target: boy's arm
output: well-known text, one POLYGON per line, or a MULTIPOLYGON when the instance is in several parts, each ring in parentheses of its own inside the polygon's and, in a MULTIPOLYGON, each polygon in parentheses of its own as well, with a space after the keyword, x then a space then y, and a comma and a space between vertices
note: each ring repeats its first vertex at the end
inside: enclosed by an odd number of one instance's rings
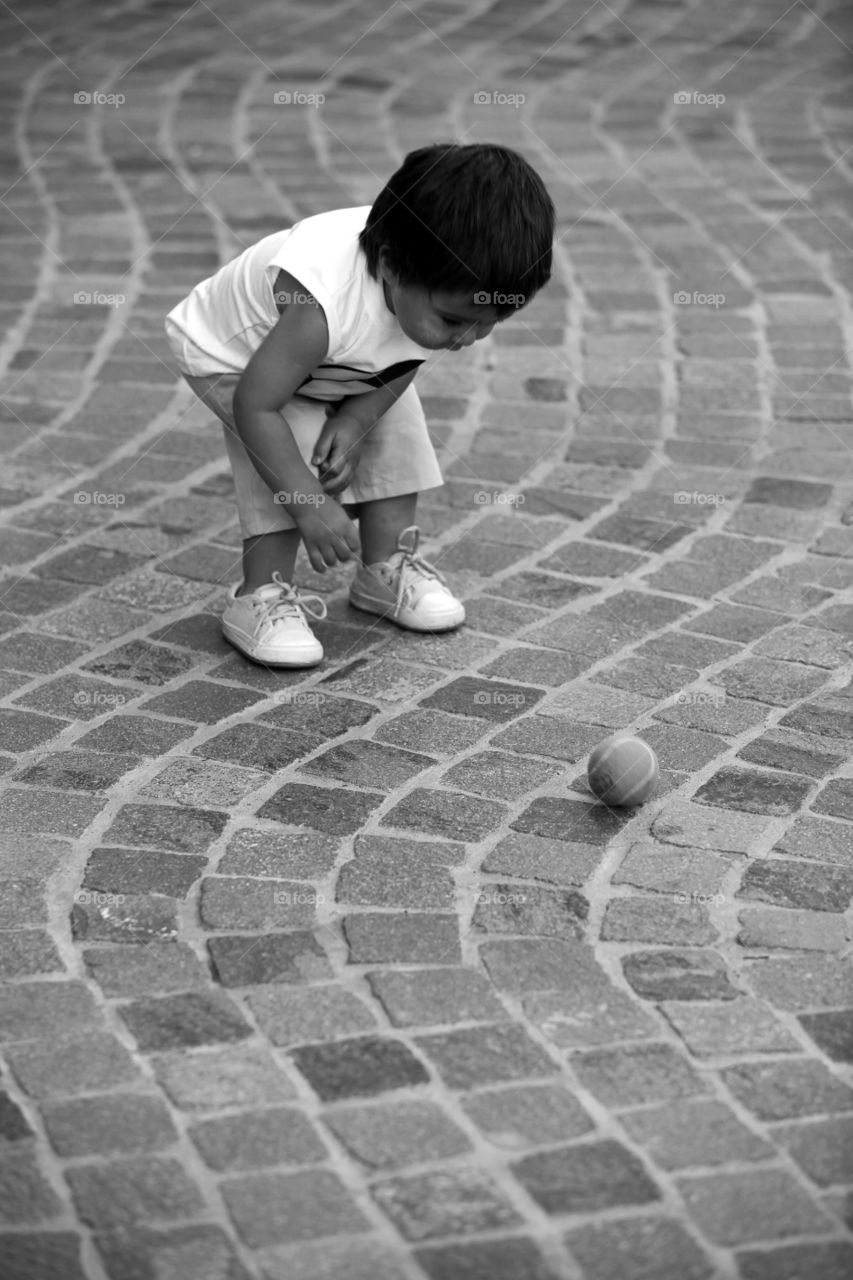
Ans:
POLYGON ((384 385, 369 392, 345 397, 330 413, 314 448, 311 461, 318 469, 325 492, 334 495, 343 491, 348 485, 356 469, 364 443, 372 428, 396 401, 413 380, 416 370, 412 369, 384 385))
MULTIPOLYGON (((301 534, 312 566, 321 573, 327 565, 350 559, 360 548, 355 526, 306 465, 281 411, 311 371, 320 364, 328 351, 328 328, 320 306, 287 305, 278 322, 251 359, 238 383, 233 404, 236 429, 258 473, 292 516, 301 534)), ((292 280, 294 292, 305 291, 299 281, 292 280)))

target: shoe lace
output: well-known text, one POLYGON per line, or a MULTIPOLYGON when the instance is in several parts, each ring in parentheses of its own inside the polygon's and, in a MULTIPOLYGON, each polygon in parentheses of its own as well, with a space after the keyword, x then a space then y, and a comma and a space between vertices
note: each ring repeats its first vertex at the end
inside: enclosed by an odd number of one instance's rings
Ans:
POLYGON ((445 578, 434 566, 417 553, 420 537, 420 532, 418 526, 410 526, 402 531, 398 538, 396 555, 400 557, 395 575, 396 583, 396 601, 393 613, 398 614, 406 602, 406 595, 416 587, 417 581, 412 582, 412 577, 421 581, 436 580, 444 584, 445 578), (410 546, 405 540, 411 535, 410 546))
POLYGON ((308 615, 317 620, 324 620, 327 615, 327 608, 324 600, 319 595, 303 594, 284 580, 278 570, 272 573, 272 582, 279 588, 281 593, 278 599, 264 602, 267 620, 271 623, 288 617, 308 615), (313 605, 319 606, 318 608, 310 607, 313 605))

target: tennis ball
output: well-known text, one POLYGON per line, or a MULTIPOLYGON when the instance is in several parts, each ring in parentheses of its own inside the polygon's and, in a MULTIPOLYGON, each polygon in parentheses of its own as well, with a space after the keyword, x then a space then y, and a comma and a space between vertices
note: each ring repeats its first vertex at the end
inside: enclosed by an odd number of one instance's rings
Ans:
POLYGON ((588 764, 588 782, 593 793, 606 804, 616 807, 627 807, 642 804, 650 797, 659 778, 659 764, 654 750, 639 737, 617 733, 600 742, 592 751, 588 764))

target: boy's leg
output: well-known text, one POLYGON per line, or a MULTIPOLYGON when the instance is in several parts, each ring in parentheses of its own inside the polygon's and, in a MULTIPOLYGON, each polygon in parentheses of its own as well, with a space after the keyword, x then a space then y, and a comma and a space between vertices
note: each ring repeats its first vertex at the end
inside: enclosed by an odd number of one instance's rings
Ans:
POLYGON ((414 493, 381 499, 376 499, 355 504, 350 509, 358 516, 361 544, 361 558, 365 566, 389 560, 397 549, 398 538, 402 531, 415 523, 418 494, 414 493))
POLYGON ((295 528, 247 537, 243 542, 243 581, 236 591, 237 596, 250 594, 273 581, 273 573, 278 572, 286 582, 292 583, 300 536, 295 528))

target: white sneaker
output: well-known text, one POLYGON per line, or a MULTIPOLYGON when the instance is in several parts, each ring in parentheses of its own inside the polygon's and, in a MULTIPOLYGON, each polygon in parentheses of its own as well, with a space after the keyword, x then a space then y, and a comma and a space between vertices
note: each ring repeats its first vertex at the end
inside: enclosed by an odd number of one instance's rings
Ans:
POLYGON ((316 665, 323 660, 323 647, 313 634, 306 620, 306 613, 317 619, 325 619, 327 612, 325 603, 319 596, 301 595, 276 572, 271 583, 260 588, 251 594, 237 595, 237 585, 231 588, 222 618, 222 628, 225 638, 246 656, 254 661, 281 667, 308 667, 316 665), (309 601, 319 604, 317 611, 309 607, 309 601))
POLYGON ((465 608, 444 584, 444 578, 436 569, 418 555, 419 531, 415 525, 400 533, 396 551, 388 561, 361 566, 351 587, 349 598, 351 604, 358 609, 383 616, 402 627, 418 631, 432 632, 449 630, 460 626, 465 620, 465 608))

